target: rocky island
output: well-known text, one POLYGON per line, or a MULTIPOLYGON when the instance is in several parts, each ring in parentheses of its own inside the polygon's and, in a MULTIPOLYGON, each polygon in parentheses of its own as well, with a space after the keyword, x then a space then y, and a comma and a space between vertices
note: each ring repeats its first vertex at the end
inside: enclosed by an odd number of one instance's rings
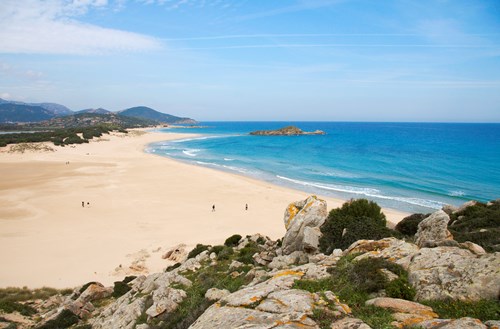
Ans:
POLYGON ((318 130, 311 132, 307 132, 303 131, 299 128, 294 126, 288 126, 286 127, 274 130, 264 130, 254 131, 250 133, 250 135, 269 136, 287 136, 308 135, 325 135, 325 131, 318 130))

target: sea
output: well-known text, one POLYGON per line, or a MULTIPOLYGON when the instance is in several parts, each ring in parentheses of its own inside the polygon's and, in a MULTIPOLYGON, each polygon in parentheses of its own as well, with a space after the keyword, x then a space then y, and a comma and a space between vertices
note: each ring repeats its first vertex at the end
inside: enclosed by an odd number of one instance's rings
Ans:
POLYGON ((500 198, 500 124, 438 123, 379 123, 343 122, 202 122, 198 127, 159 129, 165 133, 198 133, 200 137, 160 142, 149 145, 145 151, 188 163, 246 176, 313 194, 344 199, 363 198, 375 201, 381 206, 413 213, 428 213, 441 208, 444 204, 459 205, 469 200, 487 201, 500 198), (305 131, 323 130, 327 135, 275 136, 251 136, 250 131, 276 129, 293 124, 305 131))

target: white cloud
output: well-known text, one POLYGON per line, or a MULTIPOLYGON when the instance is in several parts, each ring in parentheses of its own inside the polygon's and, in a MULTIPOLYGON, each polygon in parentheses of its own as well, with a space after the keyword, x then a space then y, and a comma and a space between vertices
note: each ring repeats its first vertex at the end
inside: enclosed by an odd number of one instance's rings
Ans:
POLYGON ((3 92, 5 93, 0 93, 0 98, 7 100, 11 98, 11 95, 8 93, 7 93, 3 92))
POLYGON ((0 53, 28 53, 51 54, 71 54, 80 55, 110 53, 120 51, 148 51, 162 48, 161 42, 155 38, 136 33, 100 27, 95 25, 87 24, 77 21, 76 17, 96 8, 105 8, 108 4, 107 0, 47 0, 43 1, 35 0, 1 0, 0 6, 0 53))

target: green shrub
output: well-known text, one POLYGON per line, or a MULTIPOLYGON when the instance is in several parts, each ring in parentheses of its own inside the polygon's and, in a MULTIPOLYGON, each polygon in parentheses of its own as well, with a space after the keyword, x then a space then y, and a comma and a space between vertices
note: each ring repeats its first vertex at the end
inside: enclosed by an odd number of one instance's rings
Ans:
POLYGON ((128 284, 122 281, 116 281, 118 282, 114 282, 114 286, 112 296, 116 298, 118 298, 122 296, 128 292, 131 288, 128 284))
POLYGON ((398 232, 386 228, 386 219, 379 206, 374 202, 363 199, 350 201, 343 204, 342 208, 333 209, 320 229, 322 233, 320 240, 320 250, 326 254, 330 254, 335 248, 346 249, 354 242, 361 239, 379 239, 394 236, 398 237, 402 236, 398 232))
POLYGON ((225 240, 224 245, 230 247, 234 247, 238 245, 240 240, 241 240, 242 236, 238 234, 234 234, 225 240))
POLYGON ((28 316, 33 315, 37 313, 36 309, 28 305, 17 302, 11 301, 0 300, 0 310, 4 311, 6 313, 11 313, 16 312, 16 311, 25 316, 28 316))
POLYGON ((450 222, 448 226, 449 231, 453 234, 455 240, 459 242, 471 241, 482 246, 486 251, 491 252, 500 251, 500 203, 496 202, 492 202, 489 206, 485 204, 481 203, 468 207, 459 213, 450 215, 450 222))
POLYGON ((406 276, 405 277, 401 277, 392 281, 388 283, 385 289, 387 296, 392 298, 396 298, 408 300, 413 300, 416 294, 415 289, 410 285, 406 276))
POLYGON ((122 282, 127 284, 136 279, 138 277, 136 276, 126 276, 122 281, 122 282))
POLYGON ((258 237, 257 241, 256 239, 257 244, 262 245, 264 245, 266 241, 263 237, 258 237))
POLYGON ((438 314, 440 318, 455 318, 470 317, 480 319, 481 321, 494 320, 500 320, 500 302, 497 300, 481 300, 473 302, 468 302, 457 300, 447 300, 443 301, 424 301, 421 303, 431 307, 438 314))
POLYGON ((406 236, 413 236, 417 233, 418 229, 418 225, 423 219, 427 218, 430 214, 425 214, 417 213, 406 217, 402 220, 396 225, 395 230, 406 236))
POLYGON ((169 272, 181 266, 181 263, 176 263, 172 265, 167 267, 165 271, 165 272, 169 272))
POLYGON ((343 217, 332 219, 329 216, 327 220, 320 228, 323 234, 323 235, 320 239, 320 250, 326 254, 330 254, 335 249, 346 249, 353 243, 362 239, 366 239, 377 240, 388 237, 401 237, 401 234, 384 226, 382 226, 371 218, 367 217, 343 217))
POLYGON ((70 311, 66 309, 64 309, 55 319, 47 321, 44 325, 38 327, 38 329, 59 329, 68 328, 77 323, 78 323, 79 319, 75 314, 70 311))
POLYGON ((224 246, 223 247, 217 254, 217 259, 218 261, 227 260, 231 259, 231 257, 234 253, 234 252, 233 248, 224 246))
POLYGON ((188 256, 187 257, 188 259, 196 257, 198 255, 204 251, 209 249, 210 246, 209 245, 197 244, 195 248, 189 252, 188 256))

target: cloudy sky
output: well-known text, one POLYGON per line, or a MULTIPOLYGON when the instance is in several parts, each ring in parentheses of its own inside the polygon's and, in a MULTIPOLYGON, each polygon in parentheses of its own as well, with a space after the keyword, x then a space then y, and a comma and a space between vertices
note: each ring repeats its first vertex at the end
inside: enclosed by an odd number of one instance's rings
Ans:
POLYGON ((500 2, 488 0, 386 0, 382 1, 364 0, 0 0, 0 98, 30 102, 58 102, 74 110, 102 107, 114 111, 143 104, 166 113, 192 117, 199 120, 272 120, 500 122, 500 2))

